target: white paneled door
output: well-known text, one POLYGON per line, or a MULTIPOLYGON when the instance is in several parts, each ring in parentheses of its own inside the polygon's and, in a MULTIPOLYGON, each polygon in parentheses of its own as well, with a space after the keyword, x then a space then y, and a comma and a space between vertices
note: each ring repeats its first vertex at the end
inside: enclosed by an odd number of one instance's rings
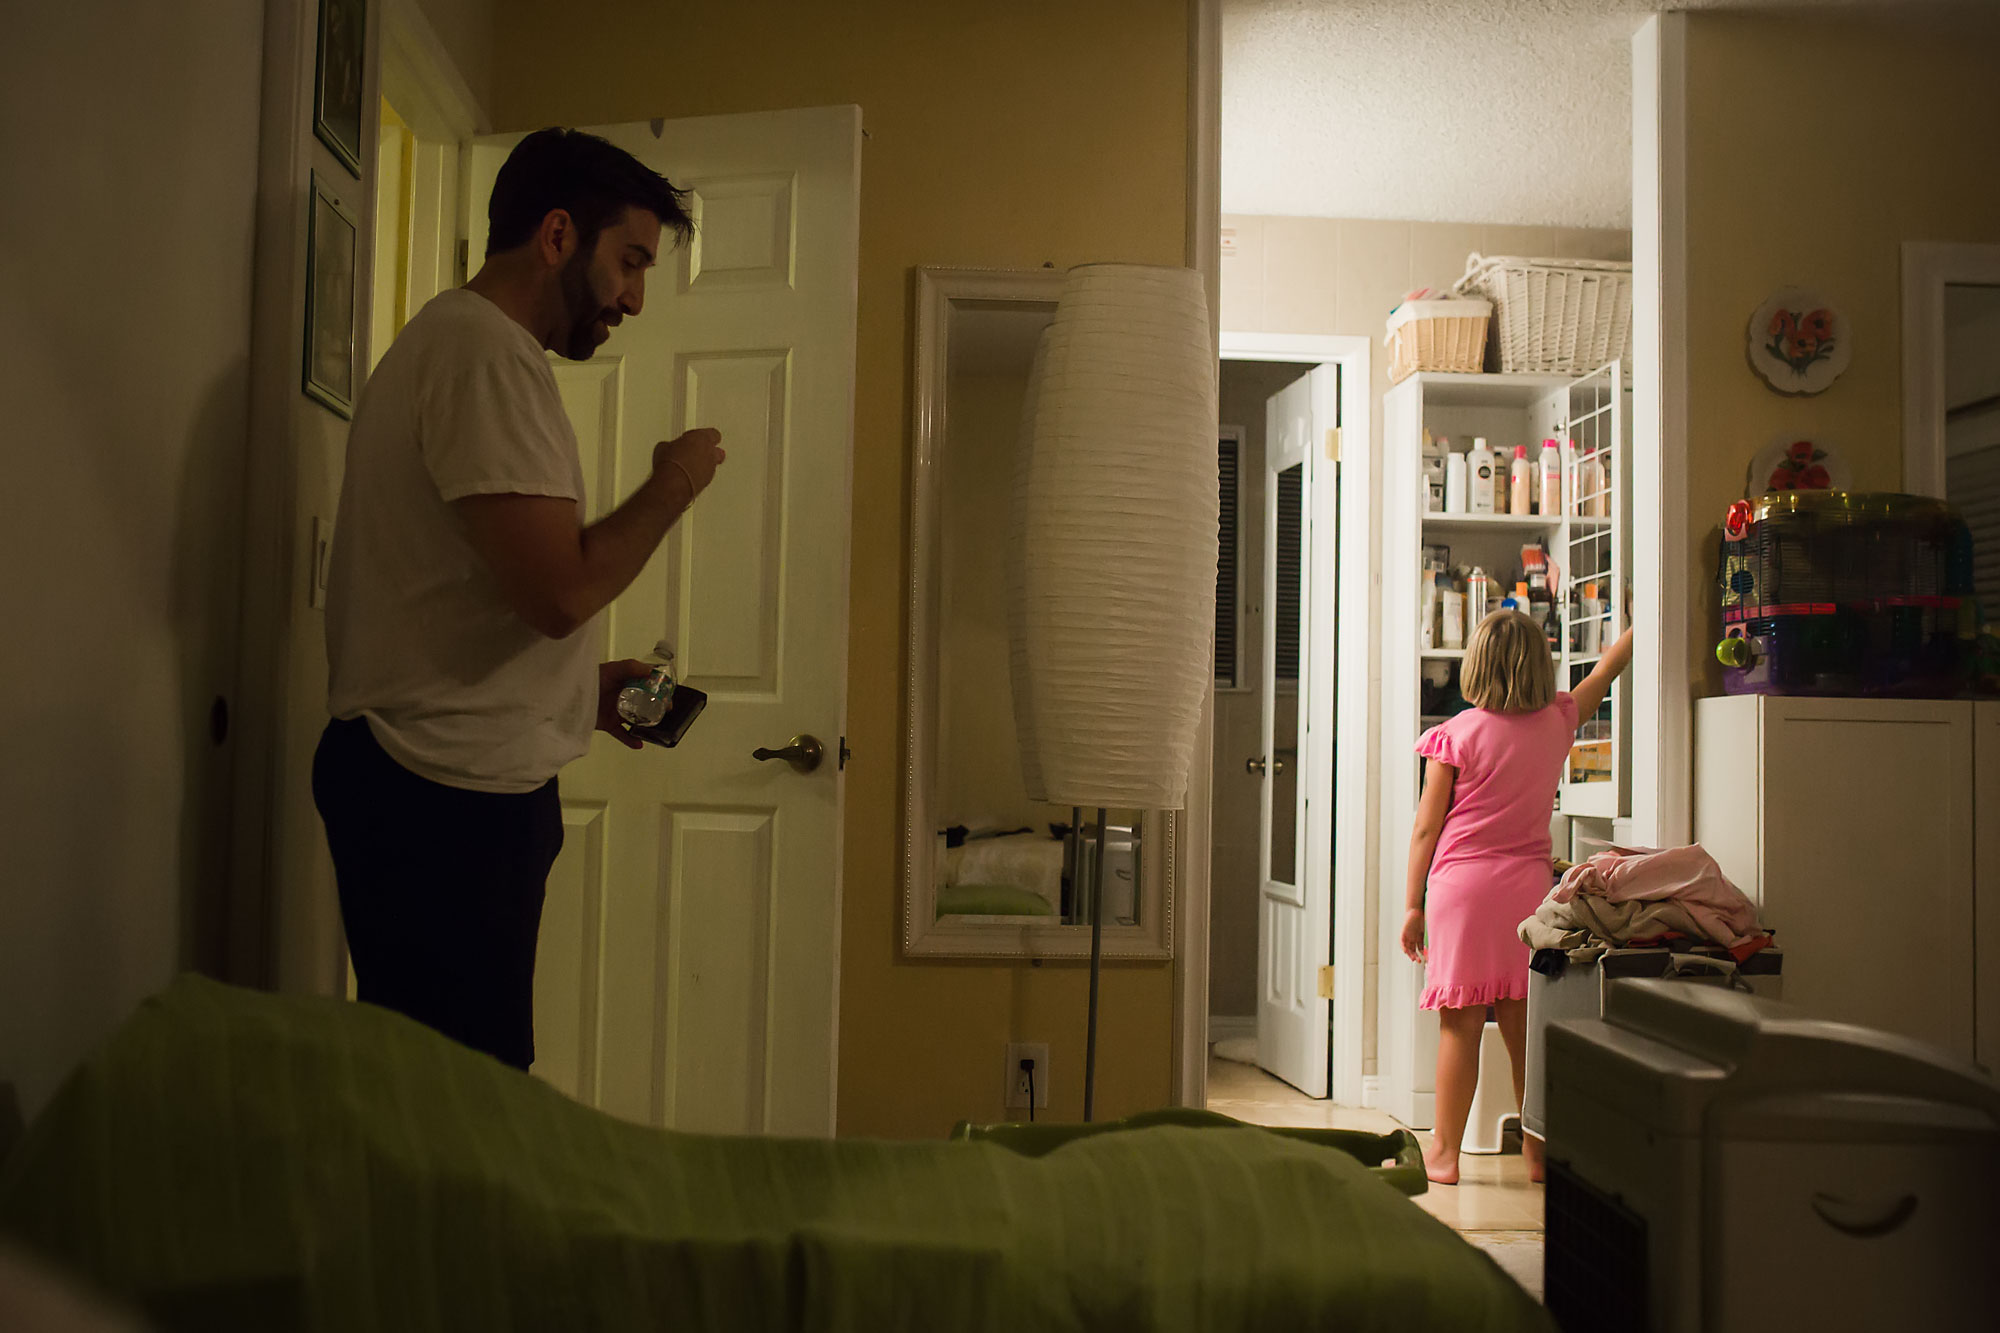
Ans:
POLYGON ((1266 426, 1265 627, 1261 689, 1263 704, 1261 756, 1251 764, 1262 779, 1260 842, 1258 1060, 1262 1067, 1313 1097, 1328 1096, 1330 1003, 1321 995, 1320 972, 1330 962, 1332 907, 1331 855, 1334 692, 1335 468, 1325 448, 1337 421, 1338 366, 1317 367, 1268 401, 1266 426))
MULTIPOLYGON (((604 658, 643 657, 662 637, 675 645, 681 678, 708 693, 710 704, 677 749, 629 751, 604 736, 561 776, 566 843, 549 882, 536 976, 537 1073, 581 1101, 634 1121, 689 1130, 824 1135, 834 1128, 853 372, 856 304, 860 111, 844 107, 593 127, 691 193, 699 233, 650 275, 643 313, 624 322, 589 363, 552 363, 581 446, 592 517, 617 504, 648 472, 654 444, 698 425, 720 429, 728 457, 715 482, 626 592, 592 627, 604 658), (826 756, 813 771, 752 755, 814 737, 826 756)), ((485 206, 495 174, 520 135, 475 140, 467 157, 470 253, 484 253, 485 206)))

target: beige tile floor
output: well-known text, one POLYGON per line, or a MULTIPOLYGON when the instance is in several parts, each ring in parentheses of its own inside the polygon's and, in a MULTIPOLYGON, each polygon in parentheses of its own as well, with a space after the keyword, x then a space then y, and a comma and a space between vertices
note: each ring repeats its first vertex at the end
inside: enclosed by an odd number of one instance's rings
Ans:
MULTIPOLYGON (((1543 1224, 1543 1186, 1529 1182, 1525 1165, 1520 1155, 1462 1156, 1460 1186, 1434 1186, 1415 1202, 1457 1230, 1485 1232, 1541 1231, 1543 1224)), ((1255 1067, 1212 1058, 1209 1063, 1208 1108, 1250 1123, 1282 1127, 1351 1128, 1383 1133, 1401 1126, 1385 1112, 1334 1105, 1329 1101, 1312 1099, 1255 1067)))

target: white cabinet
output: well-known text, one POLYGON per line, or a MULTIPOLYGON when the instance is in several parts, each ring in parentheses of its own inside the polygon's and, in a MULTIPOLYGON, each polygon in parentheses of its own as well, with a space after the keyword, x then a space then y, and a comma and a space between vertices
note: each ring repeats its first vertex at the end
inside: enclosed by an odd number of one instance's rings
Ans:
POLYGON ((1999 1069, 2000 1048, 2000 887, 1994 880, 2000 845, 1993 812, 2000 799, 2000 705, 1959 702, 1740 696, 1697 701, 1695 747, 1695 837, 1753 902, 1785 951, 1784 999, 1815 1015, 1906 1034, 1999 1069))
MULTIPOLYGON (((1422 730, 1444 719, 1439 697, 1450 699, 1464 651, 1423 643, 1420 591, 1427 547, 1448 546, 1451 566, 1475 566, 1510 590, 1525 546, 1545 546, 1558 578, 1558 682, 1564 689, 1582 679, 1598 659, 1585 642, 1609 643, 1623 619, 1631 515, 1624 450, 1630 409, 1621 366, 1615 363, 1584 377, 1418 373, 1393 386, 1384 397, 1382 468, 1380 695, 1381 870, 1378 951, 1378 1063, 1384 1109, 1417 1128, 1430 1125, 1437 1030, 1435 1016, 1418 1011, 1422 970, 1402 957, 1397 938, 1403 914, 1405 856, 1422 775, 1413 749, 1422 730), (1561 513, 1487 514, 1428 512, 1422 448, 1426 431, 1451 438, 1454 453, 1484 436, 1504 464, 1516 445, 1527 445, 1533 463, 1544 438, 1575 443, 1564 479, 1561 513), (1605 595, 1593 637, 1585 639, 1567 590, 1596 582, 1605 595), (1586 486, 1579 479, 1585 472, 1601 481, 1586 486)), ((1564 815, 1608 821, 1628 812, 1630 792, 1628 682, 1621 679, 1596 717, 1584 719, 1561 785, 1558 805, 1564 815)), ((1467 614, 1467 634, 1482 616, 1467 614)))

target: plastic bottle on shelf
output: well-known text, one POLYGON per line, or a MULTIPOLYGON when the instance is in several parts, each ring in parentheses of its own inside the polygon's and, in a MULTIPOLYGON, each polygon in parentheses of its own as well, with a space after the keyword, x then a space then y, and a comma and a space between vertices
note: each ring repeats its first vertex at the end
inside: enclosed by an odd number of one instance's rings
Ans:
POLYGON ((1462 453, 1454 452, 1447 455, 1444 512, 1451 514, 1464 514, 1468 507, 1468 471, 1467 456, 1462 453))
MULTIPOLYGON (((1609 515, 1608 476, 1603 462, 1595 451, 1577 461, 1577 494, 1574 498, 1579 514, 1586 517, 1603 518, 1609 515)), ((1576 457, 1577 444, 1572 440, 1568 442, 1572 457, 1576 457)))
POLYGON ((1436 648, 1439 621, 1438 576, 1435 571, 1427 569, 1420 574, 1419 643, 1420 650, 1428 651, 1436 648))
POLYGON ((1526 445, 1516 445, 1510 470, 1508 513, 1526 517, 1531 511, 1533 488, 1533 466, 1529 463, 1526 445))
POLYGON ((1551 438, 1543 441, 1539 457, 1540 491, 1539 498, 1539 510, 1546 517, 1553 518, 1561 514, 1561 463, 1556 441, 1551 438))
POLYGON ((1580 654, 1586 656, 1596 656, 1602 652, 1603 605, 1598 584, 1591 582, 1583 585, 1579 602, 1579 631, 1577 649, 1580 654))
POLYGON ((1475 437, 1473 446, 1467 457, 1468 471, 1468 512, 1475 514, 1492 514, 1496 512, 1496 496, 1499 490, 1495 458, 1484 437, 1475 437))
POLYGON ((1441 589, 1439 597, 1441 621, 1439 647, 1448 650, 1461 650, 1466 644, 1466 595, 1448 582, 1441 589))

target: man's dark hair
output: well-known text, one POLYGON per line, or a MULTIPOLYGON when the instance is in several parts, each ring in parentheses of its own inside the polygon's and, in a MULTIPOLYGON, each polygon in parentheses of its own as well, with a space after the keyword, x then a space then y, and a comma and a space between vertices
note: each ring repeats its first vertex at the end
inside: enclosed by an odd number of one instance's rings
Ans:
POLYGON ((631 207, 651 211, 680 244, 693 235, 694 222, 686 204, 687 193, 625 151, 598 136, 554 126, 528 135, 513 149, 497 175, 489 203, 487 256, 508 251, 531 240, 550 211, 563 210, 570 215, 586 253, 600 232, 631 207))

